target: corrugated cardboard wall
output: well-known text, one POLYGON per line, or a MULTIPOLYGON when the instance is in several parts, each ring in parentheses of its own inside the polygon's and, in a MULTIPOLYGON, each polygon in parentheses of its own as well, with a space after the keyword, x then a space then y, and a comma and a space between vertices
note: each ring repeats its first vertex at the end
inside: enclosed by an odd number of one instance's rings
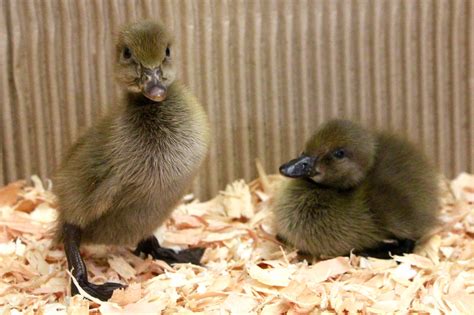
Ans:
POLYGON ((268 172, 276 172, 282 162, 299 152, 305 139, 316 126, 330 117, 350 117, 366 124, 396 129, 418 142, 449 177, 463 170, 474 171, 474 0, 409 1, 393 0, 366 1, 255 1, 173 1, 90 1, 86 0, 52 1, 0 0, 0 87, 2 146, 1 183, 36 174, 49 177, 66 147, 109 106, 114 106, 120 92, 113 79, 111 51, 116 27, 125 21, 154 17, 162 19, 176 34, 179 75, 205 105, 214 130, 214 141, 209 157, 194 188, 201 197, 209 197, 235 178, 251 179, 256 176, 254 159, 259 157, 268 172))

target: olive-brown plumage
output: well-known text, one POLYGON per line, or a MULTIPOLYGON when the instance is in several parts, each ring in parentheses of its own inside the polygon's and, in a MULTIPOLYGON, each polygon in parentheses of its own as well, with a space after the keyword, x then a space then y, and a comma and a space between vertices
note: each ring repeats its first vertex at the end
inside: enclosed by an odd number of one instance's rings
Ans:
MULTIPOLYGON (((172 59, 172 37, 160 23, 145 21, 125 26, 119 34, 115 68, 118 81, 124 85, 126 94, 122 102, 112 105, 110 111, 80 137, 67 153, 54 181, 54 191, 58 198, 60 212, 58 221, 57 240, 64 242, 70 268, 82 269, 75 249, 81 243, 92 243, 134 245, 140 242, 136 253, 142 252, 171 262, 185 262, 188 253, 183 252, 183 256, 175 256, 174 252, 160 247, 152 232, 167 219, 190 185, 206 155, 209 141, 208 121, 201 105, 180 83, 174 80, 175 74, 172 59)), ((91 294, 107 300, 114 287, 97 286, 87 282, 87 275, 79 274, 80 283, 91 294)))
POLYGON ((352 249, 357 253, 384 258, 390 257, 388 253, 399 254, 413 250, 414 243, 434 228, 437 223, 438 205, 438 183, 436 171, 421 152, 414 145, 400 137, 386 132, 370 131, 355 123, 345 120, 332 120, 324 125, 309 139, 301 156, 281 166, 280 170, 283 175, 294 178, 285 183, 276 198, 273 210, 275 215, 275 224, 280 238, 304 252, 316 257, 328 257, 349 254, 352 249))

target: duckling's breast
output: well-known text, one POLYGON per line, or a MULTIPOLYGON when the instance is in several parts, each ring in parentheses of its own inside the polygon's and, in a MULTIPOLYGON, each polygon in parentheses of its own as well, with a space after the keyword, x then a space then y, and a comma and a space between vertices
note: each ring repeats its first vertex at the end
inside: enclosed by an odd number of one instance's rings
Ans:
POLYGON ((277 198, 273 209, 275 216, 275 227, 280 235, 299 250, 306 252, 316 257, 346 255, 353 249, 360 249, 373 246, 383 238, 381 231, 377 226, 369 211, 362 202, 350 195, 342 196, 336 196, 337 192, 325 190, 319 191, 312 189, 306 189, 297 183, 291 182, 284 186, 277 198))
POLYGON ((171 212, 189 188, 207 153, 208 145, 208 130, 207 120, 202 110, 185 103, 166 107, 158 105, 138 107, 124 114, 117 114, 110 130, 110 141, 107 141, 105 150, 111 165, 110 176, 117 177, 120 187, 113 200, 110 210, 86 228, 87 236, 84 240, 99 243, 131 244, 150 234, 169 217, 171 212))
POLYGON ((172 99, 162 105, 149 105, 137 107, 129 111, 124 116, 117 118, 122 121, 116 124, 117 128, 114 137, 112 152, 118 172, 128 181, 155 189, 166 189, 171 185, 173 186, 181 182, 183 178, 189 178, 194 176, 206 156, 208 147, 208 126, 207 119, 201 107, 186 98, 172 99))

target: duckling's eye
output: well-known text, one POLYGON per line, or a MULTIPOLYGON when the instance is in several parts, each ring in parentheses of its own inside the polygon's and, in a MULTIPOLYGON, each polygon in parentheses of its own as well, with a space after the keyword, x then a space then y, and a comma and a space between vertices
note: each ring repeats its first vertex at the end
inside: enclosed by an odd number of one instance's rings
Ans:
POLYGON ((338 149, 334 151, 332 155, 333 155, 333 157, 337 159, 341 159, 345 157, 346 157, 346 153, 344 149, 338 149))
POLYGON ((165 53, 166 53, 166 57, 170 57, 171 53, 170 49, 171 48, 167 47, 165 53))
POLYGON ((131 50, 127 47, 123 47, 125 48, 123 49, 122 54, 123 58, 127 60, 131 58, 132 56, 131 50))

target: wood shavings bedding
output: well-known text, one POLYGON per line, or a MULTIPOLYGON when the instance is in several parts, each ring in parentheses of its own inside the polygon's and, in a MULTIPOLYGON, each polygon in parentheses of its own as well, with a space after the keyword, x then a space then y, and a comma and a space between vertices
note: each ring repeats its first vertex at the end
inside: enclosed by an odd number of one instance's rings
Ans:
MULTIPOLYGON (((70 278, 62 248, 51 246, 54 221, 57 215, 54 198, 49 187, 44 187, 37 177, 33 177, 34 187, 26 187, 24 181, 13 183, 0 189, 0 309, 3 314, 87 314, 91 312, 106 314, 136 314, 141 313, 188 314, 192 313, 213 314, 296 314, 314 312, 331 314, 336 313, 383 314, 397 312, 411 312, 437 314, 447 313, 468 314, 474 309, 474 175, 462 174, 451 182, 443 180, 442 217, 443 225, 419 245, 414 254, 396 257, 392 260, 380 260, 355 256, 335 258, 310 264, 299 260, 294 250, 281 247, 274 237, 270 207, 273 193, 283 179, 279 176, 266 176, 260 168, 261 177, 247 185, 242 181, 234 182, 212 200, 205 202, 191 201, 178 206, 171 219, 155 233, 162 244, 177 249, 190 245, 207 247, 202 266, 184 264, 171 267, 164 262, 141 258, 133 255, 130 248, 106 246, 84 246, 81 250, 87 264, 91 281, 98 283, 108 280, 130 284, 125 290, 116 291, 110 301, 104 302, 79 296, 70 297, 68 293, 70 278)), ((193 200, 188 195, 185 200, 193 200)))

